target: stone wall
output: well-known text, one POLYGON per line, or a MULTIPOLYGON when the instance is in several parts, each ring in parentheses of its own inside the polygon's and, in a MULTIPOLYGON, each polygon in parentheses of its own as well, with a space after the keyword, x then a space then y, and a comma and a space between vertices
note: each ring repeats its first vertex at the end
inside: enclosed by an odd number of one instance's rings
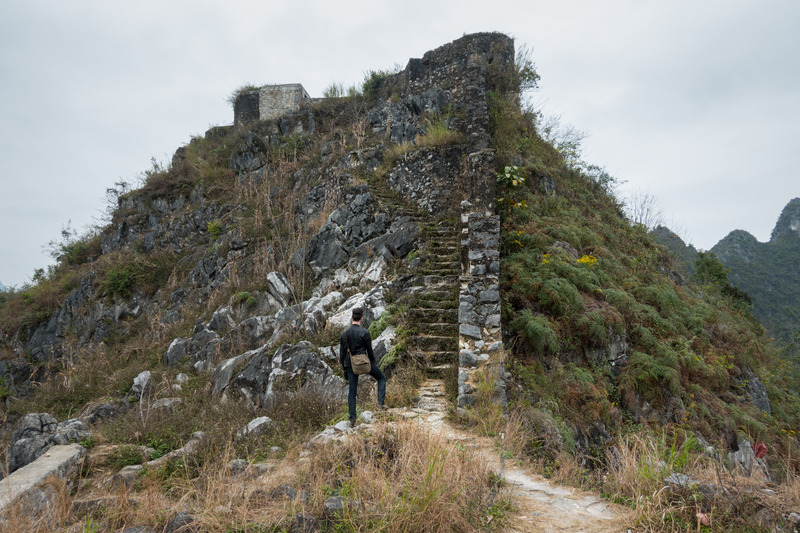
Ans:
POLYGON ((300 110, 302 103, 310 97, 301 84, 284 84, 280 85, 268 85, 264 86, 259 89, 259 120, 272 120, 277 118, 286 113, 295 112, 300 110))
POLYGON ((266 85, 256 89, 240 93, 234 101, 234 125, 238 126, 258 120, 276 120, 284 115, 298 112, 304 104, 311 101, 309 95, 300 83, 294 84, 266 85))
POLYGON ((259 119, 259 91, 255 89, 250 91, 244 92, 239 94, 234 101, 234 126, 240 126, 255 121, 259 119))
POLYGON ((422 149, 397 164, 387 178, 393 188, 410 198, 430 213, 459 213, 459 200, 462 226, 462 272, 459 295, 459 408, 469 407, 475 400, 477 372, 489 373, 488 378, 494 380, 496 401, 506 404, 499 288, 500 255, 499 250, 500 222, 495 210, 497 161, 491 142, 487 96, 488 89, 503 87, 502 81, 492 76, 506 76, 513 67, 515 57, 513 39, 498 33, 480 33, 468 35, 427 53, 420 59, 411 59, 405 70, 386 83, 382 95, 388 99, 390 93, 399 94, 404 100, 436 90, 440 92, 439 101, 446 102, 450 118, 449 127, 463 133, 466 141, 457 147, 462 156, 460 164, 443 156, 448 150, 422 149))
POLYGON ((462 271, 459 296, 459 375, 458 408, 469 407, 475 400, 475 373, 480 369, 494 373, 497 400, 505 405, 503 349, 501 324, 499 283, 500 261, 499 247, 500 229, 499 216, 490 211, 476 212, 471 202, 463 201, 462 206, 462 271))

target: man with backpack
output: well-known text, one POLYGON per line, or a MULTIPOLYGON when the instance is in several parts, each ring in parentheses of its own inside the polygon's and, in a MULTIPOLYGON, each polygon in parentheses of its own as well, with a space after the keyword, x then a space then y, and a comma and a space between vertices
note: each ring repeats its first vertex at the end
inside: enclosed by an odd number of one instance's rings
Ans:
POLYGON ((384 410, 386 379, 376 362, 372 347, 370 334, 361 324, 363 317, 363 308, 353 308, 352 313, 352 324, 340 334, 340 351, 339 358, 347 378, 349 387, 348 398, 349 419, 351 427, 355 425, 356 417, 356 401, 359 376, 356 372, 361 373, 367 373, 378 381, 377 399, 380 410, 384 410), (355 372, 352 360, 359 354, 367 354, 369 362, 369 370, 360 371, 357 364, 355 372))

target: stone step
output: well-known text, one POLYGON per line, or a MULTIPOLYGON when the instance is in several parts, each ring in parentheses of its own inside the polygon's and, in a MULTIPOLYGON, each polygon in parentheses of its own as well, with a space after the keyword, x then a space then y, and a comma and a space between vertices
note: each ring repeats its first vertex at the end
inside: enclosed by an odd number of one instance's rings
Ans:
POLYGON ((428 244, 429 248, 434 250, 439 247, 445 247, 443 246, 454 247, 461 247, 460 239, 456 238, 450 238, 439 237, 432 239, 427 239, 424 241, 428 244))
POLYGON ((461 247, 460 244, 448 244, 439 246, 431 251, 432 254, 437 255, 451 255, 455 256, 460 254, 461 247))
POLYGON ((454 322, 444 323, 418 322, 415 326, 417 333, 425 335, 458 337, 458 325, 454 322))
POLYGON ((4 513, 16 499, 27 497, 48 479, 51 475, 70 481, 79 474, 85 449, 77 444, 53 446, 43 455, 31 463, 15 471, 2 481, 2 490, 0 490, 0 514, 4 513))
POLYGON ((460 280, 460 275, 450 275, 446 276, 438 275, 425 275, 421 276, 418 276, 413 285, 418 286, 431 287, 439 285, 446 285, 451 287, 457 285, 460 280))
POLYGON ((454 336, 424 335, 416 335, 412 337, 413 346, 414 346, 423 351, 450 351, 455 352, 458 348, 458 338, 454 336))
POLYGON ((424 309, 430 309, 449 310, 447 309, 457 310, 458 306, 458 302, 454 300, 424 300, 420 299, 422 300, 417 300, 416 304, 417 308, 424 309))
POLYGON ((416 307, 407 311, 408 316, 412 322, 419 325, 428 324, 440 324, 457 325, 457 309, 453 308, 432 308, 416 307))
POLYGON ((451 351, 430 351, 414 350, 410 352, 411 356, 421 362, 424 368, 441 365, 451 365, 455 364, 456 358, 455 352, 451 351))
POLYGON ((426 276, 457 276, 460 274, 460 270, 456 271, 451 268, 423 267, 418 270, 419 274, 426 276))
POLYGON ((438 267, 445 267, 450 268, 456 271, 460 271, 461 264, 460 260, 455 260, 451 257, 444 256, 438 257, 434 256, 426 262, 430 265, 438 267))
POLYGON ((452 373, 457 371, 454 365, 448 364, 439 364, 441 365, 429 366, 423 368, 423 372, 427 377, 437 379, 445 379, 452 373))

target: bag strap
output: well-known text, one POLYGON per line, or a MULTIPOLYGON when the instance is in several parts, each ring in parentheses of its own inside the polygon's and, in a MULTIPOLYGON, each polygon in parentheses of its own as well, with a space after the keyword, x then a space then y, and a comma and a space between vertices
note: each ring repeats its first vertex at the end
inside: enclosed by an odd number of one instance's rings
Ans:
POLYGON ((347 349, 350 356, 352 359, 352 354, 349 346, 348 333, 350 329, 350 327, 349 326, 345 332, 345 337, 347 349))

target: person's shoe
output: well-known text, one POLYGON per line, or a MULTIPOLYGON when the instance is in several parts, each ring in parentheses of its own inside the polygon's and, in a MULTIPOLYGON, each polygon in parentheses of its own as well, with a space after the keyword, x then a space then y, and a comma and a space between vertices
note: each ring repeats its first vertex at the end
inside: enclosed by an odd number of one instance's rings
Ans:
POLYGON ((388 411, 388 407, 387 407, 383 404, 382 404, 378 406, 378 411, 379 411, 383 412, 388 411))
POLYGON ((351 428, 354 428, 356 425, 356 420, 352 419, 348 421, 351 428))

